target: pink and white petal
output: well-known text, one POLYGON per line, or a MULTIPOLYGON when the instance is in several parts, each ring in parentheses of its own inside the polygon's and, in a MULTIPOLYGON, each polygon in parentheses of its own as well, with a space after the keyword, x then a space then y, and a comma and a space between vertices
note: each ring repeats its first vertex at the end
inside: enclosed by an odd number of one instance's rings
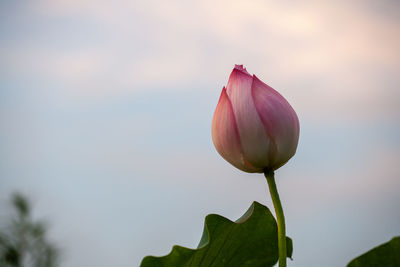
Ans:
POLYGON ((219 101, 213 116, 212 125, 212 138, 215 146, 218 152, 223 158, 236 167, 241 170, 248 172, 259 172, 259 170, 247 162, 247 161, 244 157, 241 146, 238 130, 236 124, 235 118, 230 101, 225 88, 223 88, 219 101))
POLYGON ((271 168, 276 169, 280 167, 284 164, 295 154, 297 147, 299 136, 299 122, 296 113, 286 99, 275 90, 254 76, 252 87, 252 93, 255 105, 264 126, 266 134, 268 135, 275 144, 276 148, 275 155, 271 168))
POLYGON ((246 68, 242 65, 235 64, 235 65, 234 69, 238 70, 244 73, 245 74, 249 75, 250 76, 251 76, 250 73, 247 72, 246 68))
POLYGON ((251 89, 253 81, 253 77, 244 70, 237 66, 236 66, 230 76, 227 87, 227 93, 231 101, 234 115, 235 115, 238 131, 240 138, 244 155, 247 160, 253 165, 259 168, 264 168, 269 166, 270 164, 268 155, 271 148, 271 143, 265 131, 264 126, 259 116, 254 104, 251 89))

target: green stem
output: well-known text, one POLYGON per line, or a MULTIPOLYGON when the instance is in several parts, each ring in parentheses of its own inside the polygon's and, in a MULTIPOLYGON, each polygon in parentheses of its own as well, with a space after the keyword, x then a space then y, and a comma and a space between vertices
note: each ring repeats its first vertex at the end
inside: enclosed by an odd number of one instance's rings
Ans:
POLYGON ((264 173, 268 183, 269 189, 273 203, 277 219, 278 229, 278 237, 279 259, 279 267, 286 267, 286 243, 285 222, 284 215, 281 203, 277 189, 275 181, 274 172, 272 171, 265 170, 264 173))

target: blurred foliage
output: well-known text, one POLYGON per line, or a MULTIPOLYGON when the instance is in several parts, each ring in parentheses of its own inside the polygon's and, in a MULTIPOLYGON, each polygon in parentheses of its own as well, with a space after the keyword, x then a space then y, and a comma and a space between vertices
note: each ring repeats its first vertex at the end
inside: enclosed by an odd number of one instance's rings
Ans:
MULTIPOLYGON (((258 202, 254 202, 245 214, 235 222, 233 222, 221 216, 214 214, 208 215, 205 220, 205 224, 203 234, 197 249, 191 249, 179 246, 174 246, 170 254, 163 257, 146 256, 143 260, 140 267, 174 267, 183 266, 198 267, 202 266, 251 267, 261 267, 272 266, 276 264, 278 260, 278 241, 277 224, 273 216, 268 208, 258 202)), ((291 257, 293 248, 291 239, 287 237, 287 256, 291 257)))
POLYGON ((388 242, 378 246, 369 251, 362 255, 352 260, 346 267, 378 267, 382 266, 387 267, 400 267, 400 237, 395 237, 388 242))
POLYGON ((0 232, 0 267, 57 267, 59 259, 59 249, 49 242, 46 237, 46 226, 44 222, 33 220, 31 214, 31 206, 26 197, 16 192, 12 197, 12 201, 11 202, 14 214, 12 216, 11 220, 4 226, 0 232))

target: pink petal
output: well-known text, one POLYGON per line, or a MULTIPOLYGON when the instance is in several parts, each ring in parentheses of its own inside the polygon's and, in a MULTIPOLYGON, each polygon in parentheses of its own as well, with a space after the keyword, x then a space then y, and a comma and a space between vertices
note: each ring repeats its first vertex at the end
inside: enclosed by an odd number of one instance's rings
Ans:
POLYGON ((268 135, 275 145, 275 151, 273 157, 273 162, 269 168, 276 169, 284 164, 295 154, 297 147, 299 135, 299 123, 297 115, 285 98, 272 88, 264 83, 255 76, 254 77, 252 87, 252 92, 255 106, 264 126, 266 134, 268 135))
POLYGON ((233 112, 235 116, 244 156, 250 163, 258 168, 262 169, 270 165, 268 154, 271 148, 271 143, 265 131, 264 126, 259 116, 254 104, 251 89, 253 81, 253 77, 241 66, 235 66, 235 67, 230 76, 227 87, 227 93, 232 104, 233 112))
POLYGON ((223 88, 218 104, 214 113, 212 124, 212 138, 215 146, 220 155, 231 164, 240 169, 247 172, 259 172, 259 170, 246 161, 243 155, 238 130, 236 124, 235 117, 233 112, 231 103, 227 94, 225 88, 223 88))
POLYGON ((240 71, 243 72, 243 73, 248 75, 251 76, 247 71, 246 68, 243 67, 243 65, 240 65, 236 64, 234 68, 235 69, 240 71))

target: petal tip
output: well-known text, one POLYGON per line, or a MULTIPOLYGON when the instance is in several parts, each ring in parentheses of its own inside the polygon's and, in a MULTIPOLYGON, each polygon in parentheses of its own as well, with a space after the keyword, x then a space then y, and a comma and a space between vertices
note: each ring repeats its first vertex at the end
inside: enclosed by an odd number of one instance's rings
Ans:
POLYGON ((227 97, 226 88, 225 86, 224 86, 221 92, 220 97, 218 103, 220 103, 223 98, 223 97, 227 97))
POLYGON ((247 71, 245 67, 244 68, 243 64, 235 64, 234 70, 237 70, 242 72, 248 75, 250 75, 247 71))

